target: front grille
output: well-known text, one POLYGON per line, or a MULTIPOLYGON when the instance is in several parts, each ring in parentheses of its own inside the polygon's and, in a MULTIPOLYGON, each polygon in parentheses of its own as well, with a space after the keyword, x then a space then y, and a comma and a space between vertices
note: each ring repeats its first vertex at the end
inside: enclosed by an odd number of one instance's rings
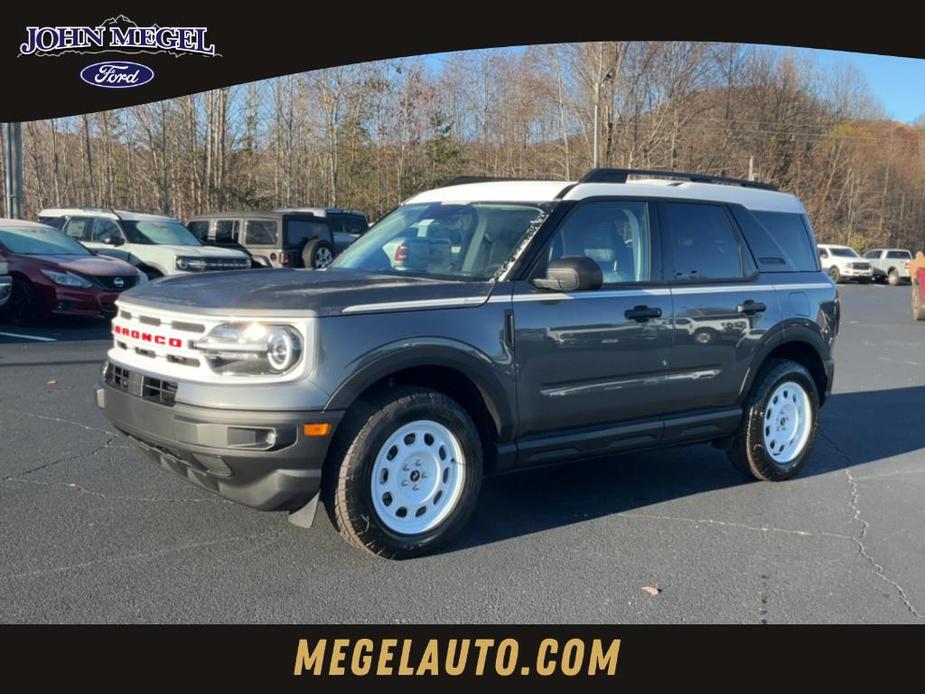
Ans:
POLYGON ((137 274, 132 276, 121 276, 117 277, 103 276, 96 276, 92 278, 100 285, 106 289, 112 291, 122 291, 131 288, 137 283, 138 279, 137 274))
POLYGON ((236 270, 246 269, 250 267, 250 261, 237 259, 233 260, 227 260, 215 258, 205 258, 205 271, 236 270))
POLYGON ((104 377, 106 383, 132 395, 168 406, 174 406, 177 388, 176 382, 146 376, 117 365, 111 363, 107 365, 104 377))
POLYGON ((866 270, 870 268, 870 264, 868 263, 852 263, 850 266, 851 268, 859 270, 866 270))

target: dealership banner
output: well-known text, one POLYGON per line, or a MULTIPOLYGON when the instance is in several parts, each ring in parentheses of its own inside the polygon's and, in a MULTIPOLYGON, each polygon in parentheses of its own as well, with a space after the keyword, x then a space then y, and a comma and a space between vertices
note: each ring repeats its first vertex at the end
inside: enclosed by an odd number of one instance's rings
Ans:
POLYGON ((468 4, 464 12, 437 11, 431 3, 407 3, 364 6, 360 12, 355 6, 335 3, 303 6, 265 4, 242 13, 173 2, 129 7, 91 2, 59 7, 44 5, 9 7, 0 26, 0 68, 3 74, 4 97, 0 102, 0 122, 23 121, 87 113, 151 102, 261 79, 339 65, 440 52, 504 46, 599 40, 690 40, 760 43, 837 49, 920 57, 925 53, 916 22, 895 22, 895 14, 884 9, 873 16, 839 16, 837 28, 830 17, 806 16, 805 7, 797 14, 780 4, 757 22, 742 17, 740 5, 713 5, 709 14, 697 5, 679 5, 654 17, 647 5, 595 8, 588 21, 572 8, 562 8, 560 18, 533 7, 512 17, 500 15, 492 4, 468 4))
POLYGON ((260 691, 296 690, 303 691, 471 691, 480 686, 540 692, 594 691, 598 692, 688 690, 744 691, 760 686, 848 688, 911 680, 919 675, 920 630, 914 628, 853 627, 611 626, 426 626, 261 626, 161 627, 120 626, 0 627, 5 677, 11 682, 27 682, 37 690, 47 686, 210 686, 256 687, 260 691))

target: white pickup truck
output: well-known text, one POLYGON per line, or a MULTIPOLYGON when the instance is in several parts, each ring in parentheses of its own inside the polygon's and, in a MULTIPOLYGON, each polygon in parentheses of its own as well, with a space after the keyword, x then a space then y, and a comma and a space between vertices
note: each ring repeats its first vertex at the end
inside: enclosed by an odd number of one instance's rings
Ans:
POLYGON ((879 248, 869 250, 863 256, 873 267, 875 281, 888 281, 890 285, 896 285, 902 282, 909 282, 910 276, 907 264, 913 260, 913 254, 909 249, 889 248, 879 248))
POLYGON ((867 283, 872 281, 874 274, 873 267, 870 262, 862 259, 855 250, 847 246, 831 244, 818 244, 818 252, 822 269, 828 273, 832 280, 836 283, 852 280, 867 283))

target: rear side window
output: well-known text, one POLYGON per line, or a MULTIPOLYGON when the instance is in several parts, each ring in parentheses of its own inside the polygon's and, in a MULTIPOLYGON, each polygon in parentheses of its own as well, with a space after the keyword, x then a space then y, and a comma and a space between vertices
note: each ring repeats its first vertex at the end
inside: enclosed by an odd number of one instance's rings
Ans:
POLYGON ((92 218, 82 217, 76 217, 70 219, 65 225, 64 230, 67 235, 79 241, 89 241, 90 236, 89 232, 92 225, 92 218))
POLYGON ((811 237, 806 226, 803 215, 794 213, 754 211, 754 215, 765 228, 785 254, 786 258, 795 270, 808 272, 817 270, 816 255, 811 237))
POLYGON ((327 233, 328 227, 325 222, 304 220, 289 220, 287 224, 286 239, 287 247, 293 247, 303 245, 306 241, 320 236, 321 237, 327 239, 327 233))
POLYGON ((361 234, 365 232, 368 228, 368 224, 365 218, 359 215, 348 215, 346 218, 346 231, 350 233, 361 234))
POLYGON ((205 220, 201 220, 197 221, 191 221, 187 226, 190 232, 198 239, 203 242, 207 240, 209 228, 209 221, 205 220))
POLYGON ((39 222, 55 228, 60 229, 65 225, 66 219, 65 217, 47 217, 39 216, 38 220, 39 222))
POLYGON ((245 244, 250 245, 275 245, 278 241, 278 225, 276 221, 270 220, 248 220, 245 225, 245 244))
POLYGON ((215 241, 218 243, 235 243, 238 241, 239 227, 237 220, 220 220, 216 222, 215 235, 215 241))
POLYGON ((907 251, 899 250, 898 251, 894 250, 895 251, 887 251, 886 257, 890 259, 901 259, 910 260, 912 257, 911 252, 907 251))
POLYGON ((705 281, 743 278, 743 268, 742 249, 724 208, 715 205, 686 203, 664 203, 662 207, 662 219, 666 228, 666 240, 668 279, 676 281, 705 281))

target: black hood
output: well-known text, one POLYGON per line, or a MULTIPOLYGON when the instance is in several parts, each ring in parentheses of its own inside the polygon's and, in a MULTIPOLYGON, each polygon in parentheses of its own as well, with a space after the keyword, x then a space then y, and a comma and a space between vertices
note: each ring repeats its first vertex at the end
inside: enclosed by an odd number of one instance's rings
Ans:
POLYGON ((472 282, 358 272, 349 270, 262 269, 254 270, 206 273, 163 278, 131 289, 122 295, 127 303, 169 310, 224 314, 308 315, 326 316, 387 310, 411 310, 451 306, 476 305, 488 298, 494 285, 490 282, 472 282), (448 304, 440 305, 441 300, 446 300, 448 304), (396 303, 400 306, 381 306, 396 303))

